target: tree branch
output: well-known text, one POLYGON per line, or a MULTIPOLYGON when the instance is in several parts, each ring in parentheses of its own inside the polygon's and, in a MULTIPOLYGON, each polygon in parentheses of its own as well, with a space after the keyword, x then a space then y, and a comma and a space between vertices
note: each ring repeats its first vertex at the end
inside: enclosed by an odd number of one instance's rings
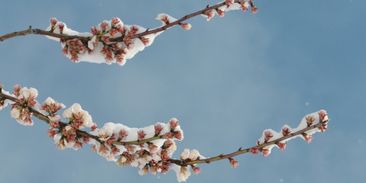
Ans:
MULTIPOLYGON (((160 135, 156 136, 153 137, 140 140, 132 141, 115 141, 111 144, 116 145, 139 145, 159 139, 163 139, 165 134, 160 135)), ((27 106, 30 112, 32 112, 34 116, 38 118, 39 120, 43 121, 48 124, 50 123, 50 121, 49 116, 48 116, 44 114, 40 111, 34 108, 30 107, 27 106)), ((106 143, 97 136, 93 135, 85 131, 77 129, 76 134, 82 137, 87 137, 95 140, 102 144, 106 143)), ((14 97, 3 93, 1 89, 0 92, 0 99, 2 100, 6 99, 18 104, 19 106, 20 104, 18 99, 14 97)), ((60 127, 62 128, 68 125, 66 122, 61 122, 60 120, 60 127)))
POLYGON ((195 160, 191 161, 191 160, 186 161, 182 160, 175 159, 171 159, 170 162, 181 166, 185 166, 197 164, 209 163, 221 160, 232 158, 239 155, 249 153, 251 149, 258 149, 260 152, 262 148, 263 148, 267 146, 278 144, 280 142, 288 139, 298 135, 301 135, 309 131, 320 127, 327 124, 328 122, 329 121, 324 121, 316 124, 303 129, 289 134, 280 138, 272 140, 272 141, 251 147, 243 149, 244 148, 239 148, 238 150, 231 153, 225 154, 221 154, 210 158, 195 160))
MULTIPOLYGON (((322 125, 326 125, 328 121, 323 121, 308 127, 301 130, 290 133, 287 135, 277 139, 275 139, 266 143, 261 144, 251 147, 243 149, 244 148, 239 148, 238 150, 231 153, 225 154, 220 154, 216 156, 204 159, 192 160, 188 160, 170 159, 169 162, 182 166, 187 166, 189 165, 209 163, 221 160, 232 158, 236 156, 244 154, 249 153, 251 149, 258 149, 260 152, 264 147, 277 144, 280 142, 288 139, 298 135, 301 135, 311 130, 321 127, 322 125)), ((159 139, 163 139, 165 134, 157 136, 141 140, 122 142, 124 141, 114 141, 113 144, 116 145, 138 145, 153 141, 159 139)), ((27 108, 40 120, 49 123, 50 121, 49 117, 41 112, 33 108, 29 107, 27 108)), ((88 137, 93 139, 97 141, 102 144, 105 143, 100 138, 89 133, 81 130, 77 130, 77 134, 83 137, 88 137)), ((16 103, 20 103, 18 99, 12 96, 4 94, 5 93, 0 92, 0 99, 5 99, 10 100, 16 103)), ((68 124, 64 122, 60 122, 62 127, 68 124)))
MULTIPOLYGON (((30 26, 28 27, 30 28, 20 31, 18 31, 2 35, 0 35, 0 41, 4 41, 8 39, 20 36, 24 36, 33 34, 34 35, 41 35, 48 36, 65 40, 75 39, 76 38, 82 41, 83 42, 87 42, 93 37, 87 36, 75 36, 63 34, 54 33, 49 31, 47 31, 40 29, 35 28, 35 29, 30 26)), ((202 9, 186 15, 177 20, 173 22, 171 22, 163 26, 153 29, 148 30, 144 32, 136 34, 131 37, 131 39, 138 38, 140 38, 144 36, 161 32, 165 30, 174 26, 179 25, 185 21, 192 18, 203 14, 208 11, 213 10, 226 5, 226 1, 210 6, 208 4, 206 7, 202 9)), ((122 35, 121 37, 111 38, 108 40, 111 42, 122 42, 124 37, 122 35)), ((235 0, 235 3, 243 3, 246 1, 244 0, 235 0)), ((252 0, 250 0, 250 6, 255 7, 252 0)))

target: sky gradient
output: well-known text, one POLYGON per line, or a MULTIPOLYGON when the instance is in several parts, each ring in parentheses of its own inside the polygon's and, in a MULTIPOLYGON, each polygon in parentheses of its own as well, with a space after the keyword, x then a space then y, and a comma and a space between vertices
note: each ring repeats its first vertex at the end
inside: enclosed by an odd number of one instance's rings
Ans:
MULTIPOLYGON (((158 36, 152 45, 127 62, 125 66, 86 63, 74 64, 63 56, 59 44, 40 36, 19 37, 0 43, 0 82, 9 90, 16 84, 38 88, 40 102, 49 96, 69 106, 76 102, 82 105, 99 125, 109 121, 118 122, 135 127, 143 127, 159 121, 166 121, 173 117, 180 119, 185 135, 184 141, 177 144, 176 158, 184 148, 197 148, 205 157, 235 151, 240 146, 248 147, 254 145, 264 129, 270 128, 278 130, 286 123, 295 127, 304 115, 323 108, 328 111, 330 119, 329 130, 323 134, 317 133, 310 145, 299 139, 290 141, 284 153, 274 149, 270 157, 248 155, 238 156, 240 166, 233 170, 226 160, 201 167, 203 173, 189 178, 188 182, 256 182, 260 183, 277 182, 305 183, 309 182, 360 183, 366 180, 365 170, 366 160, 364 156, 366 149, 365 119, 366 89, 366 55, 365 12, 366 0, 343 0, 275 1, 256 1, 260 12, 254 15, 237 11, 227 13, 224 18, 215 17, 210 23, 200 16, 191 20, 192 30, 188 31, 175 27, 158 36)), ((0 111, 0 183, 24 182, 31 183, 48 182, 59 183, 102 182, 176 182, 175 174, 138 176, 137 169, 128 167, 122 168, 105 160, 86 148, 78 151, 69 150, 59 151, 47 135, 47 126, 37 120, 34 127, 23 127, 10 117, 8 109, 0 111)), ((153 18, 162 11, 178 18, 218 1, 189 0, 125 1, 112 0, 66 1, 37 1, 4 1, 0 13, 0 34, 25 29, 29 25, 38 28, 47 28, 50 17, 56 17, 75 30, 83 32, 102 21, 117 16, 127 24, 136 24, 146 27, 155 27, 161 24, 153 18)))

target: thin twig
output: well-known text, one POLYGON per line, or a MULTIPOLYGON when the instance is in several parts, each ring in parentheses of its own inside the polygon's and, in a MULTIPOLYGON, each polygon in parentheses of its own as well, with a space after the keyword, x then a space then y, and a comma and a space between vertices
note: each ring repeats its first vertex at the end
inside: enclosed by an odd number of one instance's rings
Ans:
POLYGON ((192 160, 185 160, 171 159, 170 162, 181 166, 187 166, 189 165, 209 163, 221 160, 227 159, 243 154, 249 153, 251 149, 256 149, 260 150, 265 147, 276 144, 280 143, 280 142, 288 139, 298 135, 301 135, 313 129, 321 127, 321 126, 326 124, 329 121, 324 121, 316 124, 303 129, 289 134, 280 138, 258 145, 248 148, 243 149, 241 148, 238 150, 231 153, 226 154, 222 154, 212 157, 204 159, 192 160))

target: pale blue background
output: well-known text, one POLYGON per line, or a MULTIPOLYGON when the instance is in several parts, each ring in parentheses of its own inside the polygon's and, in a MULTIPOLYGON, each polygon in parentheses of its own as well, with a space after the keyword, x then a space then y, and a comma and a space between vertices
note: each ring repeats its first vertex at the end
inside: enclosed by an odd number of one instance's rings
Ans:
MULTIPOLYGON (((240 167, 232 170, 226 161, 202 166, 202 174, 190 177, 189 182, 246 182, 273 183, 280 182, 303 183, 311 182, 322 183, 365 182, 366 148, 365 122, 366 62, 365 8, 366 0, 310 0, 306 1, 271 0, 256 2, 261 11, 255 15, 233 12, 209 22, 199 17, 190 21, 193 26, 191 31, 174 28, 159 36, 153 45, 122 67, 117 65, 73 64, 62 55, 59 44, 40 36, 29 36, 0 42, 0 80, 9 90, 16 83, 39 88, 41 102, 49 95, 69 106, 74 102, 80 102, 99 124, 109 121, 121 122, 130 126, 140 127, 175 117, 179 118, 186 137, 179 145, 178 153, 184 148, 198 148, 205 156, 234 151, 241 145, 247 147, 255 144, 263 129, 270 128, 279 129, 285 122, 295 127, 303 115, 323 108, 328 109, 331 120, 328 133, 315 135, 313 143, 308 145, 299 139, 290 142, 286 151, 282 152, 275 150, 270 157, 246 155, 239 157, 240 167)), ((58 151, 47 135, 47 126, 37 120, 35 126, 31 128, 20 126, 9 116, 9 109, 0 112, 0 183, 79 182, 91 183, 104 182, 176 182, 174 173, 160 176, 139 176, 134 168, 121 168, 103 159, 86 148, 80 151, 58 151)), ((0 34, 23 29, 30 25, 39 28, 47 28, 50 17, 54 16, 68 23, 70 27, 80 31, 86 31, 103 20, 118 16, 126 23, 154 27, 161 24, 153 19, 158 13, 165 12, 177 17, 201 8, 214 1, 190 0, 120 1, 115 0, 90 0, 86 1, 1 1, 0 22, 0 34)))

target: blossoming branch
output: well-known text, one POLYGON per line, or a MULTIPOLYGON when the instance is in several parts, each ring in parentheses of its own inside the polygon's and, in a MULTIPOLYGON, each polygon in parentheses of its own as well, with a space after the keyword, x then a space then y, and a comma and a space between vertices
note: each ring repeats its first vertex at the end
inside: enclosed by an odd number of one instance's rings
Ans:
POLYGON ((40 120, 46 122, 49 126, 48 134, 53 140, 59 149, 71 148, 77 150, 88 144, 92 147, 92 150, 108 160, 114 162, 119 165, 137 167, 141 175, 148 173, 156 174, 159 173, 165 174, 171 170, 175 171, 179 182, 186 181, 191 174, 191 170, 198 175, 201 171, 197 164, 209 163, 220 160, 227 159, 233 168, 239 166, 238 161, 233 158, 237 156, 246 153, 256 154, 261 153, 265 156, 269 156, 273 147, 276 147, 282 150, 286 149, 286 143, 290 140, 299 137, 310 143, 312 139, 312 135, 317 132, 323 132, 327 129, 328 119, 327 111, 323 110, 306 115, 301 121, 297 128, 292 128, 286 124, 279 132, 269 129, 264 130, 261 136, 255 146, 247 148, 239 148, 238 150, 228 154, 222 154, 212 157, 205 158, 198 150, 194 150, 185 149, 181 154, 179 159, 172 159, 173 155, 176 150, 176 140, 183 140, 183 132, 176 118, 172 118, 166 123, 158 123, 142 128, 131 128, 122 124, 109 122, 105 123, 103 127, 99 128, 96 123, 92 121, 92 116, 78 104, 74 104, 70 107, 64 110, 62 117, 58 112, 66 106, 49 97, 42 103, 37 102, 38 93, 37 89, 24 87, 16 85, 12 93, 4 90, 0 87, 0 110, 11 105, 11 115, 19 123, 25 126, 30 126, 34 125, 32 117, 35 116, 40 120))
POLYGON ((143 51, 144 48, 151 45, 156 37, 157 36, 166 30, 177 25, 188 31, 192 26, 184 21, 200 15, 204 17, 209 21, 216 15, 223 17, 226 12, 234 10, 241 10, 245 12, 250 9, 252 13, 258 12, 253 0, 226 0, 219 3, 211 6, 209 5, 202 9, 177 19, 167 14, 163 13, 159 14, 156 19, 162 22, 162 26, 153 29, 149 29, 136 25, 126 25, 120 19, 116 17, 108 21, 104 21, 97 26, 92 27, 90 32, 81 33, 71 29, 64 23, 55 18, 51 18, 49 27, 45 30, 32 28, 31 26, 27 29, 22 31, 14 32, 0 36, 0 42, 14 37, 33 34, 44 35, 51 39, 61 43, 62 51, 71 61, 76 63, 82 61, 94 63, 104 63, 109 64, 116 63, 120 65, 124 65, 127 59, 133 58, 138 52, 143 51))

